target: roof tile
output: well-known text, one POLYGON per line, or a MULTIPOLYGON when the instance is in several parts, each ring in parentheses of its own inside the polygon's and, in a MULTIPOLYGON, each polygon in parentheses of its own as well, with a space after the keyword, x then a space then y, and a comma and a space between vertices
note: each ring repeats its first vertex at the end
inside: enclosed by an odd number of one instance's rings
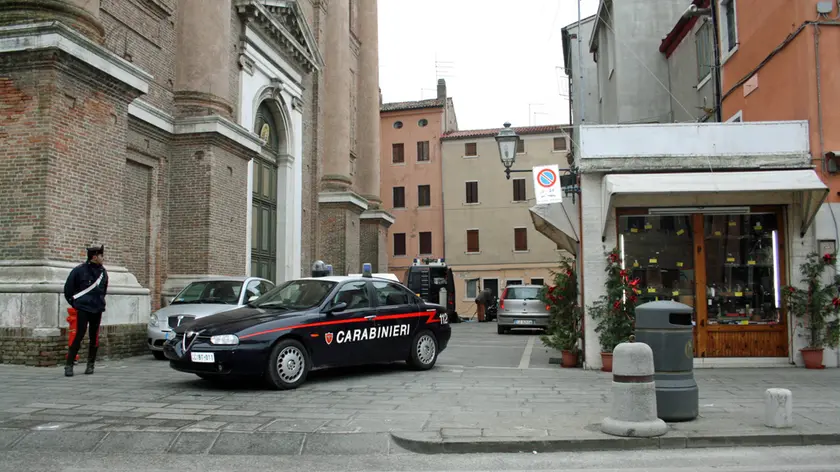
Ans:
MULTIPOLYGON (((556 125, 545 125, 521 127, 514 127, 512 128, 518 135, 537 134, 544 134, 560 132, 571 132, 571 126, 555 124, 556 125)), ((463 130, 442 134, 441 139, 477 138, 496 136, 502 128, 494 128, 493 129, 463 130)))

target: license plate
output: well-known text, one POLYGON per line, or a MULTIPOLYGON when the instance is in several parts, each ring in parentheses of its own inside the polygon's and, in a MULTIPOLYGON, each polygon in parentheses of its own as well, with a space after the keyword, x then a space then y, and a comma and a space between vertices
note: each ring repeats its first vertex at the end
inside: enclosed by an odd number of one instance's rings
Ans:
POLYGON ((533 325, 535 321, 531 320, 514 320, 514 324, 519 325, 533 325))
POLYGON ((192 362, 201 363, 211 363, 215 362, 214 353, 209 353, 191 352, 191 358, 192 362))

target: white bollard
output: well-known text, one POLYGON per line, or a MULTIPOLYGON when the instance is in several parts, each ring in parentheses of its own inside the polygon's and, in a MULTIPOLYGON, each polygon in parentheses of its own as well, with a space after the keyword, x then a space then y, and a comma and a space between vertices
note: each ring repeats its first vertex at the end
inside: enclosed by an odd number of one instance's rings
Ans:
POLYGON ((770 388, 765 391, 765 426, 773 428, 789 428, 794 426, 792 405, 792 393, 789 389, 775 388, 770 388))
POLYGON ((620 343, 614 350, 613 355, 612 414, 601 423, 601 431, 614 436, 635 437, 653 437, 665 434, 668 428, 665 422, 657 417, 656 391, 655 390, 653 352, 646 343, 620 343))

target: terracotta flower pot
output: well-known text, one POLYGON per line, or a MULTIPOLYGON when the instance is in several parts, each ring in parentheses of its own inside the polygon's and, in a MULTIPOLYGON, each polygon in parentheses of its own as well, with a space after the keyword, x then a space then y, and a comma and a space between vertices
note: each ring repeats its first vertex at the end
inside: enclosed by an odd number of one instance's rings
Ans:
POLYGON ((613 356, 612 352, 601 352, 602 366, 601 370, 604 372, 612 372, 613 356))
POLYGON ((802 354, 805 366, 808 369, 820 369, 824 368, 823 363, 823 348, 804 348, 800 350, 802 354))
POLYGON ((562 350, 562 367, 566 368, 577 367, 577 354, 567 350, 562 350))

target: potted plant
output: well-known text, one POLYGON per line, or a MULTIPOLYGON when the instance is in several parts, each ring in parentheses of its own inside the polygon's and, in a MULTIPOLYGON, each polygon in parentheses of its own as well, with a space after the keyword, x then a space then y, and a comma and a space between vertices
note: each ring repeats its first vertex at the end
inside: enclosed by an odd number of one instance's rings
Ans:
POLYGON ((635 308, 637 301, 638 279, 630 280, 628 271, 621 269, 620 254, 616 248, 607 254, 607 280, 605 284, 606 294, 597 299, 588 309, 592 317, 597 323, 595 330, 598 334, 601 347, 602 371, 611 372, 613 351, 618 344, 627 341, 634 332, 635 318, 635 308))
POLYGON ((836 348, 840 342, 840 322, 837 317, 840 310, 840 275, 835 274, 831 279, 825 275, 825 270, 834 267, 837 261, 835 253, 828 253, 821 256, 815 252, 808 254, 806 261, 800 266, 801 281, 804 288, 785 286, 782 291, 787 311, 800 320, 798 326, 804 328, 808 339, 808 345, 800 350, 806 368, 815 369, 823 368, 823 351, 825 346, 836 348))
POLYGON ((579 350, 578 343, 581 336, 581 326, 582 312, 578 303, 578 283, 573 261, 565 258, 561 263, 560 271, 552 272, 553 278, 553 285, 544 286, 540 294, 541 300, 545 303, 550 315, 547 333, 540 338, 544 345, 562 351, 562 367, 577 367, 579 350))

